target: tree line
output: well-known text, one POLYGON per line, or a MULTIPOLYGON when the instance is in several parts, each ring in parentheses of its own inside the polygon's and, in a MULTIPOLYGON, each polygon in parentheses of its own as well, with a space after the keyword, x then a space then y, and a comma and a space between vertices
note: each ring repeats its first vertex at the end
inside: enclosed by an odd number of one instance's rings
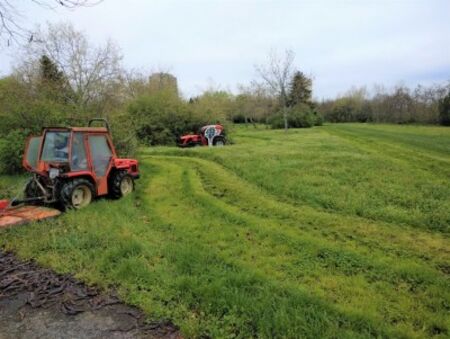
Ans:
POLYGON ((417 87, 414 91, 402 86, 390 92, 380 89, 370 96, 365 89, 354 89, 336 99, 319 102, 313 99, 313 79, 294 65, 295 54, 288 50, 284 54, 270 53, 265 64, 256 66, 257 78, 248 85, 240 85, 236 94, 213 86, 195 97, 186 98, 179 93, 175 77, 166 70, 146 73, 127 69, 123 66, 120 49, 113 41, 107 41, 102 45, 93 45, 86 35, 76 30, 70 23, 51 24, 33 31, 33 42, 24 45, 18 54, 12 73, 0 79, 0 172, 18 172, 21 167, 20 161, 26 136, 39 133, 42 127, 59 125, 82 126, 92 117, 102 117, 109 120, 118 152, 122 155, 133 155, 138 145, 173 145, 181 134, 195 132, 203 125, 219 122, 230 130, 232 123, 263 124, 273 128, 309 127, 321 124, 325 121, 336 122, 361 121, 408 123, 435 123, 450 124, 450 86, 417 87))
POLYGON ((326 121, 333 122, 373 122, 378 123, 417 124, 433 124, 450 125, 450 81, 446 84, 436 84, 429 86, 425 86, 419 85, 412 89, 400 84, 389 90, 381 86, 376 86, 371 94, 365 87, 357 88, 353 88, 343 95, 333 100, 324 100, 318 104, 318 108, 326 121))

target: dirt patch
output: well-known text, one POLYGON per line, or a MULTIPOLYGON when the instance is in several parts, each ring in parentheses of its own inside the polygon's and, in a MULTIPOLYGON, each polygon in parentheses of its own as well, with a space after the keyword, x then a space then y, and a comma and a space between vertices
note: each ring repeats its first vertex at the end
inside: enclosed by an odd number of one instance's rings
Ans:
POLYGON ((134 307, 124 304, 114 294, 106 295, 101 293, 98 289, 87 286, 70 276, 57 274, 51 270, 40 267, 35 262, 18 260, 12 253, 6 253, 0 250, 0 338, 139 338, 181 338, 178 328, 169 321, 159 321, 149 322, 142 311, 134 307))

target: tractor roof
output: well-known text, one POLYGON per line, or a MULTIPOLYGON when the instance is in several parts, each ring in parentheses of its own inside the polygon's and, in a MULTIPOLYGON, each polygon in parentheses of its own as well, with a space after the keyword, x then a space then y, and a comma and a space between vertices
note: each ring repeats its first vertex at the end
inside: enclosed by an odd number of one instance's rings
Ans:
POLYGON ((104 127, 72 127, 71 129, 76 132, 97 132, 95 133, 102 132, 108 132, 108 129, 104 127))
POLYGON ((47 127, 43 129, 46 131, 66 131, 81 132, 100 133, 107 133, 108 129, 104 127, 47 127))

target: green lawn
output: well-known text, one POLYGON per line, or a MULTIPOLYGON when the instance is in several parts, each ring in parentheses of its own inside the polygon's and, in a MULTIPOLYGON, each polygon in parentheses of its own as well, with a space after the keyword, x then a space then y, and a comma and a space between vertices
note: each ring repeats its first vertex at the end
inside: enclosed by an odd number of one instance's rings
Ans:
MULTIPOLYGON (((33 257, 60 272, 71 272, 84 281, 118 289, 124 299, 142 308, 153 318, 169 318, 178 324, 186 337, 210 336, 215 337, 449 337, 450 331, 450 129, 437 127, 343 124, 289 131, 288 135, 282 131, 237 127, 232 132, 234 145, 216 149, 203 148, 183 149, 164 147, 142 149, 140 158, 142 177, 133 196, 117 201, 101 200, 82 211, 68 213, 57 219, 0 232, 0 244, 24 257, 33 257)), ((0 192, 7 191, 6 186, 14 182, 14 177, 0 177, 0 192)))

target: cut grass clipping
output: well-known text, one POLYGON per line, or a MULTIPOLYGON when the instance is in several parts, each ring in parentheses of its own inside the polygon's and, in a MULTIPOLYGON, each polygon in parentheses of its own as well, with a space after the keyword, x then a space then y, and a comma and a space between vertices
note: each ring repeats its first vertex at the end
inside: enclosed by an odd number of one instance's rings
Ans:
MULTIPOLYGON (((140 307, 152 318, 171 318, 186 337, 354 337, 448 337, 450 325, 450 240, 450 130, 436 127, 342 124, 303 130, 280 131, 235 127, 234 145, 216 149, 202 148, 187 150, 164 147, 143 149, 140 158, 143 178, 137 182, 135 194, 119 201, 101 200, 81 211, 67 213, 58 219, 1 231, 0 243, 25 258, 36 258, 41 264, 63 272, 71 272, 84 281, 106 288, 116 287, 125 300, 140 307)), ((0 177, 1 188, 7 192, 6 185, 24 178, 0 177)))

